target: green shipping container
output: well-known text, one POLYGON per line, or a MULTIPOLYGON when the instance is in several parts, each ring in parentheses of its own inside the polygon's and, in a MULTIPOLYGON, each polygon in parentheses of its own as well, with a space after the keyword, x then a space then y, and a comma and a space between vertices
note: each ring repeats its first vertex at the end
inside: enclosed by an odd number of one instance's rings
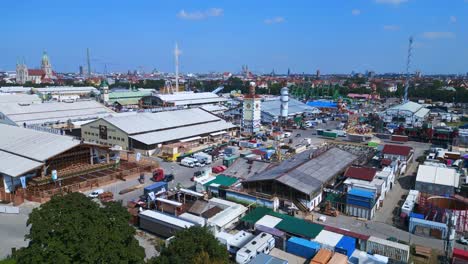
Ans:
POLYGON ((337 138, 337 134, 334 132, 332 132, 324 131, 322 135, 322 136, 332 138, 337 138))

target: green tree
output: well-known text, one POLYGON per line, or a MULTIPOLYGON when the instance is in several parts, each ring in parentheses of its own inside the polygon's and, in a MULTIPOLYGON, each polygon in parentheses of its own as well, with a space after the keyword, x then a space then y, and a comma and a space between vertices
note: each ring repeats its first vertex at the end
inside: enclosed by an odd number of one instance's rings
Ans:
POLYGON ((221 245, 218 241, 208 229, 203 227, 192 227, 178 232, 177 232, 174 239, 172 240, 167 248, 163 248, 159 257, 154 258, 149 261, 149 263, 156 264, 188 264, 211 263, 229 263, 229 256, 225 247, 221 245))
POLYGON ((30 233, 24 237, 29 240, 29 245, 17 251, 15 257, 18 263, 142 263, 145 256, 144 250, 135 238, 135 229, 127 223, 131 216, 118 202, 109 202, 101 206, 80 193, 72 193, 65 195, 56 195, 48 202, 33 210, 29 217, 27 225, 31 226, 30 233))

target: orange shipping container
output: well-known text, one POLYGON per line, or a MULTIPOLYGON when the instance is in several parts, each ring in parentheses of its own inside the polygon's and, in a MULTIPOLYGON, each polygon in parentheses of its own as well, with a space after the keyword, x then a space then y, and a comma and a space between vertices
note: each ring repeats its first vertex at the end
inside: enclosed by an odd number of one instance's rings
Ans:
POLYGON ((320 249, 318 252, 310 262, 310 264, 326 264, 331 258, 333 254, 330 250, 324 249, 320 249))
POLYGON ((348 259, 347 256, 339 253, 334 253, 333 257, 332 257, 328 263, 329 264, 346 264, 348 263, 348 259))

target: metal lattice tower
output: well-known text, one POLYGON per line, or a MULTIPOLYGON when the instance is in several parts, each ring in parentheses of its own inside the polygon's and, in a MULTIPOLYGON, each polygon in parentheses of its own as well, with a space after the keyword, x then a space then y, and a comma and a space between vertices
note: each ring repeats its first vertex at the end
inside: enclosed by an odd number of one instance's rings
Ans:
POLYGON ((412 51, 413 38, 412 35, 409 39, 408 53, 407 55, 406 74, 406 78, 404 94, 404 101, 407 102, 408 100, 408 94, 410 75, 410 67, 412 51))

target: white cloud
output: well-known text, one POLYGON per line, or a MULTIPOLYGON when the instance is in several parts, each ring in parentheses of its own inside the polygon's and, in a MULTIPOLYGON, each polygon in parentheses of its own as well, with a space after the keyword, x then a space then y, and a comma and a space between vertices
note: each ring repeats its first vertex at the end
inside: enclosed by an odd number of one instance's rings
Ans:
POLYGON ((383 4, 388 4, 399 5, 399 4, 407 2, 409 0, 375 0, 376 3, 383 4))
POLYGON ((452 23, 456 23, 457 21, 457 17, 455 16, 450 16, 450 22, 452 23))
POLYGON ((357 16, 361 14, 361 10, 357 9, 354 9, 351 11, 352 15, 357 16))
POLYGON ((425 38, 428 39, 445 39, 454 38, 455 36, 456 35, 452 32, 425 32, 421 35, 425 38))
POLYGON ((264 20, 264 23, 267 24, 274 24, 281 23, 285 22, 285 18, 280 16, 276 17, 270 18, 264 20))
POLYGON ((384 30, 389 31, 397 31, 401 28, 399 26, 395 25, 384 25, 383 28, 384 30))
POLYGON ((220 8, 210 8, 210 9, 203 11, 196 11, 188 12, 184 10, 182 10, 177 13, 177 17, 188 20, 201 20, 210 17, 215 17, 222 16, 224 12, 224 10, 220 8))

